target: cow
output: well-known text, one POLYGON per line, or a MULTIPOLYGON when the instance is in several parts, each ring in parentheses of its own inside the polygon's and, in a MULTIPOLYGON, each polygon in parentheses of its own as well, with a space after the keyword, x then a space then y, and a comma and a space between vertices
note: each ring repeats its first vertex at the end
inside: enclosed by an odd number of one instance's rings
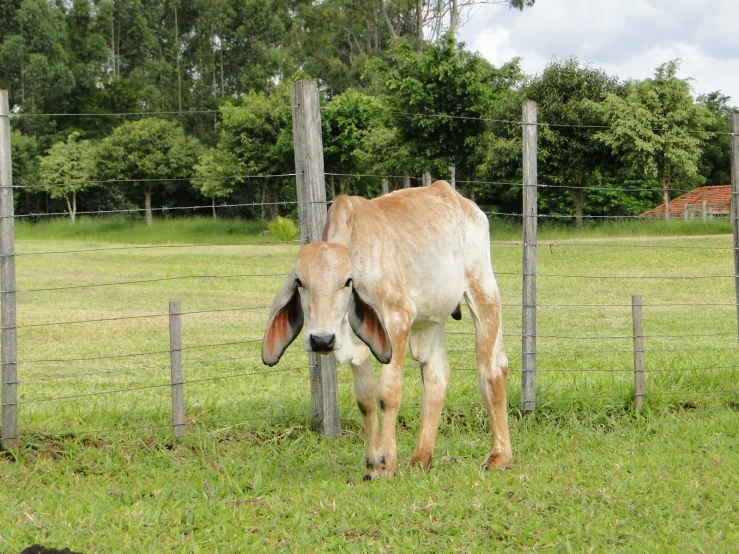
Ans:
POLYGON ((460 301, 464 297, 474 320, 478 385, 492 425, 492 450, 484 465, 485 469, 509 468, 512 458, 507 418, 506 387, 508 361, 503 346, 500 295, 491 264, 489 222, 477 205, 459 194, 446 181, 438 181, 429 186, 399 190, 372 200, 351 196, 337 196, 328 213, 321 242, 301 246, 296 263, 273 300, 262 347, 262 361, 273 367, 306 323, 304 338, 305 351, 333 355, 338 363, 350 362, 356 400, 363 419, 366 443, 366 481, 395 475, 398 465, 395 429, 401 398, 401 378, 408 345, 413 359, 420 363, 421 401, 420 433, 410 463, 426 470, 430 467, 434 445, 450 379, 450 369, 445 346, 445 324, 448 316, 461 317, 460 301), (373 364, 373 355, 383 365, 376 380, 373 364), (381 413, 382 427, 378 427, 377 407, 381 413))

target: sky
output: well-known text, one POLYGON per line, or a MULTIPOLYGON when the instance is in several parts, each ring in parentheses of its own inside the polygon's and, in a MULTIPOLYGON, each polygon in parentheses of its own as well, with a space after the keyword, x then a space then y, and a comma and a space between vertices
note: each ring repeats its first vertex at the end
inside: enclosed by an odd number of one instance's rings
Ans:
POLYGON ((739 21, 739 0, 536 0, 535 6, 521 12, 500 6, 480 5, 468 13, 473 17, 461 28, 458 37, 473 51, 478 51, 495 65, 499 66, 515 57, 522 57, 522 69, 529 74, 540 73, 552 57, 563 58, 573 56, 622 79, 643 79, 652 76, 656 67, 675 58, 683 60, 678 77, 690 79, 695 95, 719 90, 731 98, 730 105, 739 106, 739 33, 736 26, 739 21))

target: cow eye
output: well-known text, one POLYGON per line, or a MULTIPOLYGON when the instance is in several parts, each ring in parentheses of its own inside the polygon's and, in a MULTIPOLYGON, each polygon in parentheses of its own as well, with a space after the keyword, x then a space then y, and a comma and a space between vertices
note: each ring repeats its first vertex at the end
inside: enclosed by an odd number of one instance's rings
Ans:
POLYGON ((298 278, 296 278, 295 281, 296 286, 300 288, 303 287, 302 281, 298 278))
POLYGON ((353 279, 351 278, 352 277, 348 278, 344 286, 346 287, 350 287, 352 284, 353 283, 353 279))

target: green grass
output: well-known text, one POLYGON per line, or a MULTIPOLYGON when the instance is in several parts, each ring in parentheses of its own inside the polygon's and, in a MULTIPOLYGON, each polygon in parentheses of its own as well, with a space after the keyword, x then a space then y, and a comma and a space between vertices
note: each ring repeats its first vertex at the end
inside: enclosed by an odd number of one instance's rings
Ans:
POLYGON ((157 218, 149 228, 140 218, 129 218, 122 216, 110 217, 79 217, 74 225, 66 218, 54 219, 36 222, 22 221, 16 222, 16 235, 18 239, 39 240, 50 240, 97 241, 136 244, 203 243, 237 243, 244 240, 276 240, 266 233, 267 222, 232 219, 217 219, 201 217, 185 218, 157 218))
MULTIPOLYGON (((658 219, 590 220, 585 220, 582 228, 577 228, 572 221, 545 217, 539 220, 538 237, 542 240, 547 240, 573 238, 596 238, 652 236, 656 237, 667 236, 685 236, 727 234, 731 234, 731 225, 728 218, 718 218, 704 222, 700 221, 694 221, 686 222, 678 218, 666 222, 658 219)), ((521 229, 520 218, 515 218, 506 217, 493 220, 493 239, 498 240, 521 240, 521 229)))
POLYGON ((305 354, 294 344, 274 373, 265 374, 258 356, 267 308, 184 315, 184 347, 218 344, 223 346, 184 350, 188 428, 185 440, 173 441, 169 428, 167 301, 180 300, 185 311, 266 307, 296 258, 296 244, 270 244, 238 221, 157 220, 151 230, 119 220, 81 221, 81 235, 61 222, 18 226, 18 254, 141 244, 166 244, 179 247, 18 256, 17 285, 22 290, 191 275, 191 279, 18 294, 18 346, 21 448, 0 458, 0 552, 17 552, 34 542, 84 552, 242 552, 263 550, 381 552, 420 551, 734 552, 739 541, 739 495, 734 493, 739 475, 739 404, 734 279, 633 279, 642 276, 732 276, 731 237, 706 224, 692 236, 661 236, 630 222, 619 236, 617 227, 542 230, 539 264, 538 278, 538 411, 527 418, 519 414, 521 265, 520 234, 499 238, 502 225, 493 224, 493 261, 503 296, 506 345, 510 357, 509 410, 515 466, 508 472, 487 473, 478 470, 489 450, 489 428, 480 403, 475 376, 471 317, 449 322, 447 343, 454 373, 430 473, 406 469, 418 432, 418 369, 408 363, 398 435, 402 472, 391 481, 363 483, 363 434, 347 367, 338 369, 343 436, 327 440, 309 431, 310 397, 305 354), (643 295, 648 404, 643 415, 634 414, 630 295, 643 295), (23 327, 35 323, 156 314, 156 317, 56 326, 23 327), (164 351, 146 356, 70 362, 38 361, 164 351), (571 278, 562 275, 610 276, 618 279, 571 278), (83 394, 95 396, 48 401, 83 394), (223 246, 189 246, 209 242, 223 246))

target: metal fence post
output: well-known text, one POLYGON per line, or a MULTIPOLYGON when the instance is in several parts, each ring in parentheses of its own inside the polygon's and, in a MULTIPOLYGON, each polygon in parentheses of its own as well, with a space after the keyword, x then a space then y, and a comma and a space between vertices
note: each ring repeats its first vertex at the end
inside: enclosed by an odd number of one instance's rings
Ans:
POLYGON ((2 350, 1 394, 2 402, 2 431, 0 437, 0 446, 10 450, 18 447, 17 386, 17 349, 16 304, 15 254, 14 229, 14 213, 10 132, 10 116, 8 94, 7 90, 0 90, 0 289, 0 319, 2 350))
POLYGON ((731 161, 731 177, 732 191, 730 217, 732 221, 733 235, 734 261, 735 281, 735 296, 736 302, 738 333, 739 331, 739 113, 734 113, 732 119, 732 138, 731 161))
POLYGON ((184 438, 186 429, 185 418, 184 389, 184 380, 182 362, 182 332, 181 303, 173 300, 169 305, 170 362, 171 376, 172 425, 175 438, 184 438))
MULTIPOLYGON (((301 243, 306 244, 320 241, 327 214, 321 121, 320 99, 316 80, 294 82, 291 91, 295 167, 301 236, 301 243)), ((312 428, 327 436, 338 436, 341 432, 339 414, 336 364, 333 356, 309 353, 309 363, 311 386, 312 418, 312 428)))
POLYGON ((643 410, 645 398, 644 350, 642 324, 642 300, 641 295, 632 295, 632 317, 634 352, 634 371, 635 393, 635 402, 636 410, 640 412, 643 410))
POLYGON ((524 413, 533 411, 536 406, 536 298, 538 193, 537 188, 537 103, 528 100, 523 106, 523 267, 522 302, 522 388, 521 409, 524 413))

